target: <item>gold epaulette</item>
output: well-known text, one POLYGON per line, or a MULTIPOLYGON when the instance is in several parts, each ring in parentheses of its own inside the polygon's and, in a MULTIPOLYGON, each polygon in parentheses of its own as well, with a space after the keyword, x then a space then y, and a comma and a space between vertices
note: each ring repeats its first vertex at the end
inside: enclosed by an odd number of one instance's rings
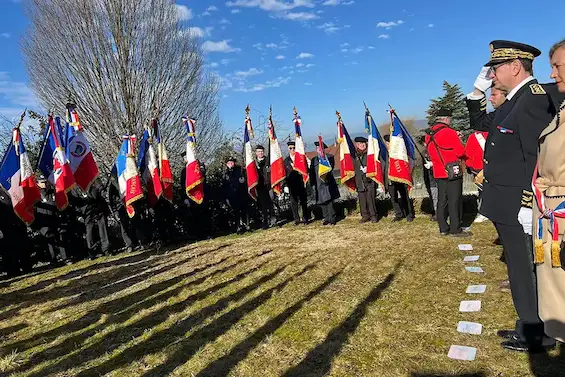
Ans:
POLYGON ((523 190, 521 200, 521 206, 527 208, 532 208, 533 206, 533 192, 525 190, 523 190))
POLYGON ((530 87, 531 90, 534 95, 539 95, 546 94, 546 92, 540 84, 531 84, 530 87))

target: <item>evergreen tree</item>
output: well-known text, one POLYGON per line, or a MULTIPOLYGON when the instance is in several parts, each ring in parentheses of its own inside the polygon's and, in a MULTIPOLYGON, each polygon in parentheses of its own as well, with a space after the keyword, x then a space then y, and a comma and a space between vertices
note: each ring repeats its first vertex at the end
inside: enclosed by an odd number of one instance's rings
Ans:
POLYGON ((452 85, 445 80, 443 84, 443 89, 445 93, 443 96, 431 100, 431 103, 427 111, 427 117, 428 125, 432 125, 440 108, 449 108, 453 113, 452 122, 451 126, 456 130, 466 133, 470 128, 469 116, 465 101, 465 96, 462 92, 458 84, 452 85))

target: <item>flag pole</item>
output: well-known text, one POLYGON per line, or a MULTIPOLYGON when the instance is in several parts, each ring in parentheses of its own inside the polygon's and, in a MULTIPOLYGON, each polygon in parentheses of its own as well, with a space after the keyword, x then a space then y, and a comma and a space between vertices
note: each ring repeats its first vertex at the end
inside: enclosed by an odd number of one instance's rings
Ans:
MULTIPOLYGON (((389 105, 388 103, 389 108, 388 112, 397 116, 400 122, 399 123, 401 128, 408 134, 410 134, 409 132, 400 120, 396 112, 389 103, 389 105)), ((427 160, 426 159, 423 154, 418 147, 418 146, 414 140, 414 146, 416 150, 417 150, 423 161, 427 160)))

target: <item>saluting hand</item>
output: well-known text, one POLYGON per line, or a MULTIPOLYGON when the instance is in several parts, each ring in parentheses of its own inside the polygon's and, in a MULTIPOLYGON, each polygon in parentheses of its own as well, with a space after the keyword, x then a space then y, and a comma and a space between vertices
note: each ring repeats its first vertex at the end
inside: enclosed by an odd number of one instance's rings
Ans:
POLYGON ((491 67, 483 67, 480 72, 474 83, 474 87, 484 93, 490 88, 492 84, 492 80, 488 78, 488 72, 490 68, 491 67))

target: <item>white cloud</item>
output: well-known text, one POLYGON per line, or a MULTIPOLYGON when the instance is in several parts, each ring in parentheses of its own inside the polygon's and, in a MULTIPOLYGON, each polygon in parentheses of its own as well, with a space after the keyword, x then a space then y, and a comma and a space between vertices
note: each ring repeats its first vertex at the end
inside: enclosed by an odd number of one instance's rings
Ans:
POLYGON ((415 30, 415 28, 412 28, 408 31, 411 32, 415 30))
POLYGON ((295 58, 300 59, 309 58, 313 58, 314 56, 313 54, 309 53, 302 52, 295 58))
POLYGON ((285 59, 285 56, 283 55, 280 55, 276 56, 277 61, 278 60, 282 60, 285 59))
POLYGON ((6 33, 0 33, 0 37, 5 38, 10 38, 11 36, 11 34, 9 33, 4 32, 6 33))
POLYGON ((286 84, 290 81, 291 77, 279 77, 274 80, 271 80, 264 83, 254 84, 250 87, 244 87, 244 83, 240 83, 239 87, 234 89, 234 91, 239 92, 253 92, 265 90, 265 89, 279 87, 286 84))
POLYGON ((350 0, 351 1, 343 0, 327 0, 323 2, 323 5, 328 6, 348 5, 350 5, 354 4, 354 1, 350 0))
POLYGON ((375 47, 373 46, 368 46, 368 49, 371 50, 375 49, 375 47))
POLYGON ((229 64, 233 59, 224 59, 226 58, 220 60, 220 62, 221 64, 225 66, 229 64))
POLYGON ((213 6, 210 6, 205 10, 209 12, 218 11, 218 8, 217 7, 212 5, 213 6))
POLYGON ((256 68, 251 68, 246 71, 237 71, 235 74, 237 77, 244 78, 251 76, 253 76, 258 75, 263 73, 264 72, 256 68))
POLYGON ((386 34, 381 34, 377 37, 380 39, 389 39, 390 37, 390 35, 386 34))
POLYGON ((304 83, 305 86, 312 86, 312 83, 308 82, 304 83))
POLYGON ((228 98, 228 95, 227 94, 223 94, 222 97, 223 98, 228 98))
POLYGON ((219 65, 219 63, 215 62, 213 62, 209 64, 209 67, 213 68, 217 68, 219 65))
POLYGON ((345 48, 340 50, 342 51, 340 52, 344 52, 345 53, 349 51, 349 50, 345 48))
POLYGON ((25 83, 21 82, 12 81, 8 72, 0 72, 0 101, 4 105, 9 106, 2 109, 1 113, 10 119, 15 115, 20 115, 23 109, 26 108, 41 109, 41 107, 38 103, 37 99, 33 92, 25 83))
POLYGON ((429 29, 430 28, 432 28, 436 25, 432 24, 428 24, 429 29))
POLYGON ((349 43, 344 43, 340 44, 341 49, 342 48, 350 46, 349 45, 349 43))
POLYGON ((315 64, 308 64, 307 63, 306 68, 309 68, 315 66, 315 64))
POLYGON ((295 64, 297 65, 294 67, 299 68, 306 66, 304 65, 306 64, 301 63, 297 63, 299 64, 295 64))
POLYGON ((232 9, 231 12, 233 14, 241 13, 241 10, 239 9, 232 9))
POLYGON ((359 53, 363 51, 364 49, 364 47, 363 46, 360 46, 356 47, 356 48, 352 50, 352 52, 357 53, 359 53))
POLYGON ((318 14, 322 14, 325 12, 322 10, 318 10, 314 13, 318 14))
POLYGON ((402 25, 403 23, 404 25, 404 21, 400 20, 397 21, 383 22, 381 22, 377 23, 377 27, 380 28, 389 28, 402 25))
POLYGON ((224 53, 235 52, 242 50, 238 48, 235 48, 229 45, 229 40, 223 40, 221 41, 216 42, 210 41, 205 41, 202 45, 202 49, 205 53, 216 52, 220 52, 224 53))
POLYGON ((207 11, 206 11, 202 13, 201 16, 211 16, 211 13, 207 11))
POLYGON ((206 35, 210 35, 205 30, 199 27, 190 27, 186 29, 185 29, 191 36, 201 38, 205 36, 206 35))
POLYGON ((178 19, 184 21, 189 20, 193 18, 193 14, 191 9, 184 5, 175 4, 176 12, 177 10, 177 15, 178 19))
POLYGON ((264 46, 267 48, 271 48, 275 49, 279 47, 278 46, 276 43, 269 43, 264 46))
POLYGON ((222 18, 219 22, 220 25, 225 25, 230 24, 232 23, 228 20, 224 18, 222 18))
POLYGON ((317 19, 320 17, 313 13, 307 12, 299 12, 291 13, 293 12, 289 13, 286 13, 279 17, 287 20, 296 21, 307 21, 317 19))
POLYGON ((305 7, 312 8, 316 5, 310 0, 292 0, 292 2, 288 2, 280 0, 237 0, 235 1, 229 1, 225 4, 229 7, 258 7, 263 10, 268 11, 286 11, 300 7, 305 7))

